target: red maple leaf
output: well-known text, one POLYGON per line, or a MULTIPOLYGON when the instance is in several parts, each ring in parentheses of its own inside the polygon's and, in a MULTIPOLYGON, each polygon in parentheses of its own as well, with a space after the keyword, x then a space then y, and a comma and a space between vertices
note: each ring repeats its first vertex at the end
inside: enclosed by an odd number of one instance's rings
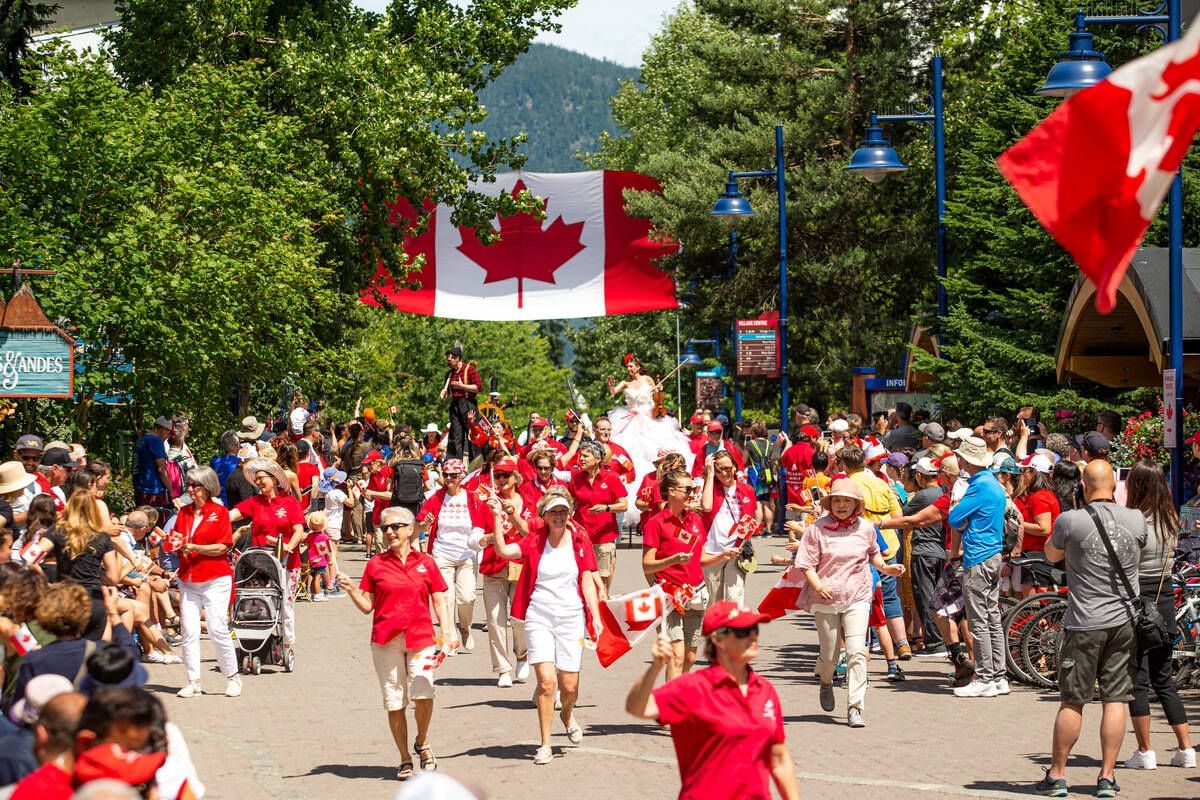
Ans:
MULTIPOLYGON (((519 213, 500 219, 500 240, 489 246, 481 244, 473 228, 459 227, 463 240, 458 250, 486 271, 485 284, 516 278, 518 293, 518 308, 523 307, 523 280, 532 280, 555 284, 554 272, 586 247, 579 242, 584 222, 566 224, 559 215, 547 228, 543 229, 543 222, 533 214, 519 213)), ((519 179, 511 190, 514 194, 526 188, 519 179)))

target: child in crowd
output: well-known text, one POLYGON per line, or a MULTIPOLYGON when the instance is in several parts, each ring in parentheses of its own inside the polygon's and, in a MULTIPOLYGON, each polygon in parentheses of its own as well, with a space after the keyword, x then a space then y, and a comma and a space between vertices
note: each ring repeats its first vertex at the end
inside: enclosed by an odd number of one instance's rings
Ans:
POLYGON ((327 522, 326 514, 320 512, 312 512, 307 517, 309 532, 306 540, 309 568, 311 579, 310 591, 313 602, 322 602, 327 600, 325 592, 332 588, 332 576, 329 572, 330 539, 325 530, 327 522))

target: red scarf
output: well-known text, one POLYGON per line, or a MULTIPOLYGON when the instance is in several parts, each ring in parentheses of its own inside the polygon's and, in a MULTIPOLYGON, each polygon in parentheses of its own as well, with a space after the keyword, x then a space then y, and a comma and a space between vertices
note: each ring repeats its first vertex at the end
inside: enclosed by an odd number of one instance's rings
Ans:
POLYGON ((857 526, 858 522, 858 514, 854 514, 844 519, 839 519, 830 514, 830 521, 825 523, 824 527, 829 530, 849 529, 857 526))

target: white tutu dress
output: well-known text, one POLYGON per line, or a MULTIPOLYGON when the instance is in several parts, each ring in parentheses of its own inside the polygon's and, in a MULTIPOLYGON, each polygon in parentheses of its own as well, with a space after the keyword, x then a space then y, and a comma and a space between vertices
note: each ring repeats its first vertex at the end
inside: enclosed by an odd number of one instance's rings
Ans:
POLYGON ((629 508, 623 517, 623 524, 631 526, 636 524, 641 514, 634 505, 634 495, 644 476, 656 470, 653 463, 660 449, 675 451, 683 455, 690 471, 694 460, 688 437, 681 431, 675 418, 669 416, 657 418, 653 417, 653 406, 652 387, 642 383, 624 389, 625 406, 612 409, 607 415, 612 425, 612 440, 627 451, 635 467, 636 477, 630 488, 629 508))

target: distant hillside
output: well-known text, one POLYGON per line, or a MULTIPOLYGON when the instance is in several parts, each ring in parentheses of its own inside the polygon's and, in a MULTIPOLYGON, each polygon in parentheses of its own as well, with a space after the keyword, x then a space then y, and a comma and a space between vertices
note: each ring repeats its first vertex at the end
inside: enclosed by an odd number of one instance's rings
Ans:
POLYGON ((582 166, 575 157, 575 152, 595 150, 600 132, 616 133, 617 129, 611 115, 609 100, 622 80, 636 77, 639 71, 553 46, 536 43, 492 84, 480 93, 480 100, 488 111, 488 118, 477 127, 493 136, 511 136, 524 131, 529 139, 523 149, 527 156, 525 170, 544 172, 565 172, 581 170, 582 166))

